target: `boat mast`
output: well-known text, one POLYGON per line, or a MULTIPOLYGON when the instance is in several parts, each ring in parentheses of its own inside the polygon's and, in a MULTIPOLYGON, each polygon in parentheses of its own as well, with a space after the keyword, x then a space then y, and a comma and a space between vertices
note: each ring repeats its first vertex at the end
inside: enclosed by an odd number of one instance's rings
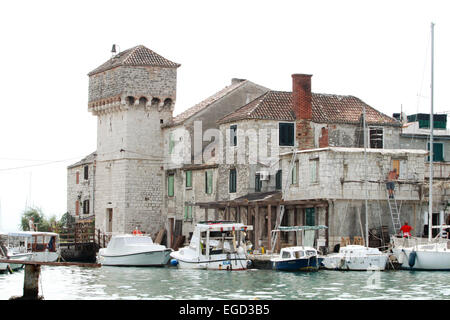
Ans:
POLYGON ((433 202, 432 189, 433 179, 433 141, 434 119, 433 115, 434 91, 434 32, 434 23, 431 23, 431 99, 430 122, 430 139, 429 168, 429 197, 428 220, 428 238, 430 242, 432 239, 432 218, 433 210, 432 212, 433 202))
POLYGON ((363 106, 363 128, 364 150, 364 178, 365 200, 365 246, 367 247, 369 246, 369 242, 368 221, 368 210, 367 201, 368 196, 367 183, 367 159, 366 146, 367 142, 366 133, 366 109, 364 104, 363 106))

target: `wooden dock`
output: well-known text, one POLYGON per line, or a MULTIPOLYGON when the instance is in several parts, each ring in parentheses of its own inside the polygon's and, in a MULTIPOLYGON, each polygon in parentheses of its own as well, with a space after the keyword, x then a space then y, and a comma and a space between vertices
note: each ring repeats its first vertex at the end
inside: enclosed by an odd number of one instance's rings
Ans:
POLYGON ((40 270, 42 265, 55 266, 74 266, 96 268, 101 267, 101 264, 93 263, 62 262, 52 262, 30 261, 21 261, 10 259, 0 259, 0 263, 11 263, 15 264, 19 263, 25 265, 24 279, 23 296, 21 297, 11 297, 10 300, 41 300, 44 298, 38 295, 39 293, 39 282, 40 270))

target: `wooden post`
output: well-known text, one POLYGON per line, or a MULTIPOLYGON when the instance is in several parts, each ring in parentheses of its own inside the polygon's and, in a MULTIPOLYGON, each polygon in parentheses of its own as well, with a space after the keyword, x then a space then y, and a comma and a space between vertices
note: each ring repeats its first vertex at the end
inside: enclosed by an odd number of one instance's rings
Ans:
POLYGON ((271 211, 271 207, 270 203, 267 207, 268 223, 267 235, 268 243, 268 249, 269 251, 272 250, 271 245, 272 240, 271 235, 272 228, 271 224, 272 218, 271 211))
POLYGON ((259 209, 258 205, 256 205, 254 211, 254 217, 255 215, 254 222, 254 226, 255 240, 255 244, 254 246, 255 250, 259 249, 260 231, 260 225, 259 209))
MULTIPOLYGON (((276 225, 280 225, 281 221, 279 221, 280 219, 281 208, 280 205, 277 205, 276 212, 276 225)), ((280 237, 281 239, 281 233, 279 232, 278 236, 277 234, 277 239, 276 248, 277 252, 280 252, 281 246, 281 242, 280 237)))
POLYGON ((205 221, 208 221, 208 207, 205 207, 205 221))
POLYGON ((25 265, 24 280, 23 295, 23 299, 37 300, 38 299, 39 287, 39 279, 41 266, 39 265, 25 265))

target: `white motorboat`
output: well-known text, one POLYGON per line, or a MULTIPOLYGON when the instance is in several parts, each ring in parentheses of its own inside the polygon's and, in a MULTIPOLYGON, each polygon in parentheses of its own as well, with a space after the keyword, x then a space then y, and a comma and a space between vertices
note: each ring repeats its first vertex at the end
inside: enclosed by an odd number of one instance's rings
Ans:
POLYGON ((170 256, 172 257, 171 264, 180 268, 193 269, 224 270, 246 270, 250 262, 246 254, 246 249, 245 245, 238 246, 239 243, 243 243, 244 237, 240 234, 254 229, 252 226, 247 226, 241 223, 222 221, 205 221, 197 224, 193 233, 189 246, 183 248, 177 251, 172 252, 170 256))
POLYGON ((97 260, 99 264, 110 266, 162 266, 167 264, 170 258, 170 254, 173 250, 162 245, 153 243, 151 236, 140 235, 124 234, 122 235, 113 235, 106 248, 99 249, 97 260))
MULTIPOLYGON (((27 261, 31 260, 32 254, 33 253, 15 253, 13 252, 5 246, 3 242, 0 241, 0 259, 14 260, 23 261, 27 261)), ((19 269, 23 267, 23 264, 19 263, 0 263, 0 272, 3 272, 15 270, 19 269)), ((1 237, 6 239, 6 234, 1 233, 0 235, 1 237)))
POLYGON ((54 262, 58 260, 60 256, 59 237, 58 233, 35 231, 18 231, 8 233, 8 242, 7 246, 10 251, 15 254, 26 253, 32 253, 31 261, 48 262, 54 262))
POLYGON ((344 247, 341 247, 338 253, 330 254, 324 257, 322 261, 322 265, 325 269, 334 270, 350 270, 359 271, 376 270, 381 271, 385 270, 388 261, 389 255, 380 251, 379 249, 367 247, 360 245, 348 245, 344 247))
POLYGON ((16 254, 8 250, 5 257, 0 255, 1 259, 16 260, 18 261, 18 263, 0 263, 0 272, 5 272, 9 270, 16 270, 20 269, 24 266, 23 265, 20 261, 30 261, 33 255, 32 253, 18 253, 16 254))

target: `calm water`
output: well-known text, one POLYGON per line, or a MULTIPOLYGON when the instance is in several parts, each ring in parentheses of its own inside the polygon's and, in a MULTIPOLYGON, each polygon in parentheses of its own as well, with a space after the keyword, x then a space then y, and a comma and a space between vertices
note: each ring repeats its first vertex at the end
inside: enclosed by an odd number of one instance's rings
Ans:
MULTIPOLYGON (((193 299, 197 300, 218 299, 242 299, 246 300, 259 299, 295 300, 302 299, 450 299, 450 272, 387 271, 383 272, 346 272, 321 270, 314 273, 291 273, 266 270, 253 270, 228 272, 224 271, 182 270, 170 267, 166 268, 138 268, 104 267, 98 268, 60 267, 42 266, 40 293, 47 300, 140 299, 193 299)), ((6 300, 13 296, 20 296, 23 292, 24 271, 20 270, 12 274, 0 274, 0 300, 6 300)))

